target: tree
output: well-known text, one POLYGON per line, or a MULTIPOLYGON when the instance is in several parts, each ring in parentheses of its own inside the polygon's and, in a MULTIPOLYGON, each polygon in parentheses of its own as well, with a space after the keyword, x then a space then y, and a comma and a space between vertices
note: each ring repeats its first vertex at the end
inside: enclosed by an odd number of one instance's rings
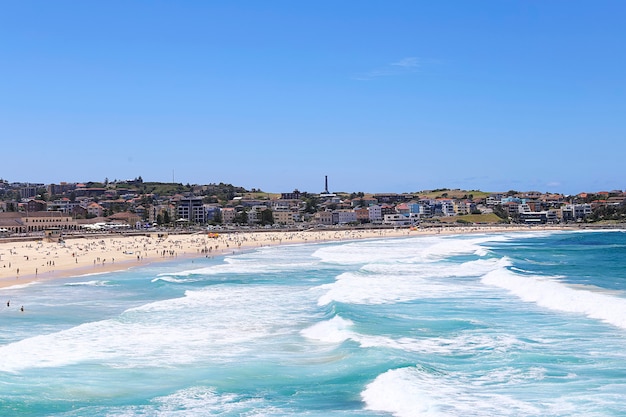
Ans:
POLYGON ((236 214, 234 219, 234 223, 239 224, 247 224, 248 222, 248 214, 244 209, 236 214))
POLYGON ((307 198, 305 198, 305 212, 309 214, 313 214, 317 212, 317 207, 319 203, 319 199, 316 197, 310 196, 307 198))
POLYGON ((495 205, 493 208, 493 213, 497 215, 500 218, 504 220, 509 220, 509 216, 507 212, 503 209, 501 205, 495 205))
POLYGON ((270 225, 274 224, 273 212, 269 209, 266 209, 261 212, 261 225, 270 225))

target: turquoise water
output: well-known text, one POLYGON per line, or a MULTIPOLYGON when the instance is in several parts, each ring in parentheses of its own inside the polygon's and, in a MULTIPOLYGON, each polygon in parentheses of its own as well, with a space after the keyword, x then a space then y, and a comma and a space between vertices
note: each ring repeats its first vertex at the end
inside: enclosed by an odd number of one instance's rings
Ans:
POLYGON ((491 416, 626 416, 626 232, 534 232, 511 234, 418 237, 264 248, 223 258, 187 260, 120 272, 80 277, 0 290, 12 306, 0 308, 0 415, 9 416, 491 416))

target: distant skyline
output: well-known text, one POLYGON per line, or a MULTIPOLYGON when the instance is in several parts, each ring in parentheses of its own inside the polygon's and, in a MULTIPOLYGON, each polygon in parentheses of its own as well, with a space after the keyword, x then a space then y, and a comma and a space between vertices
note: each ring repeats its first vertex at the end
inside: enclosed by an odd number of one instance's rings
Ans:
POLYGON ((439 188, 479 189, 485 191, 530 190, 571 194, 626 188, 623 166, 626 153, 626 25, 626 1, 421 1, 234 1, 118 1, 96 2, 0 1, 0 178, 15 181, 50 183, 133 179, 140 176, 146 181, 204 184, 223 182, 270 192, 302 191, 321 192, 328 174, 330 191, 409 192, 439 188))

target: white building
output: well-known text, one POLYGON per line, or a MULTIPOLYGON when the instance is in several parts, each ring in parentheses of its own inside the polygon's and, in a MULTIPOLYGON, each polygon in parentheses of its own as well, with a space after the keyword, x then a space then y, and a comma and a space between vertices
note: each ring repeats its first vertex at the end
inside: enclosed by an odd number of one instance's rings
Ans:
POLYGON ((400 226, 407 226, 412 224, 412 220, 408 218, 408 217, 401 214, 395 213, 397 214, 388 214, 384 215, 383 224, 387 225, 400 226))
POLYGON ((356 213, 352 210, 335 210, 333 213, 333 222, 337 224, 341 224, 356 223, 357 221, 356 213))
POLYGON ((367 208, 367 209, 369 213, 369 218, 370 222, 374 223, 381 222, 383 219, 381 206, 377 205, 372 205, 367 208))
POLYGON ((455 208, 454 204, 452 200, 440 200, 442 212, 444 216, 452 216, 456 215, 455 208))

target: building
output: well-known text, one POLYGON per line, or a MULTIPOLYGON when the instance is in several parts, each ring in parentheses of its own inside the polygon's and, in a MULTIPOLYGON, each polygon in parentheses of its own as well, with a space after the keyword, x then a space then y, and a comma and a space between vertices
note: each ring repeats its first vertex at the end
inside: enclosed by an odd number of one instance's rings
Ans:
POLYGON ((47 204, 44 200, 31 199, 26 203, 24 207, 27 212, 34 212, 47 211, 47 204))
POLYGON ((557 223, 558 219, 557 215, 555 211, 541 211, 537 212, 521 212, 519 215, 520 221, 527 224, 536 224, 557 223))
POLYGON ((331 211, 321 211, 315 213, 314 218, 317 223, 324 225, 332 225, 333 223, 333 215, 331 211))
POLYGON ((293 225, 295 222, 295 218, 294 213, 290 210, 286 210, 282 209, 284 210, 274 210, 273 213, 274 222, 277 224, 288 225, 293 225))
POLYGON ((441 205, 441 210, 443 215, 446 216, 454 216, 456 215, 455 206, 452 200, 448 199, 443 199, 438 201, 441 205))
POLYGON ((204 207, 207 221, 215 221, 220 218, 221 212, 220 207, 215 205, 207 204, 205 204, 204 207))
POLYGON ((290 193, 281 193, 281 199, 284 200, 300 200, 302 195, 300 191, 297 189, 290 193))
POLYGON ((335 210, 332 212, 333 220, 333 224, 343 224, 356 223, 357 221, 356 213, 352 210, 348 210, 344 209, 345 210, 335 210))
POLYGON ((368 208, 364 207, 361 207, 354 209, 354 211, 356 215, 356 220, 360 223, 367 223, 370 221, 369 218, 369 212, 368 208))
POLYGON ((234 219, 235 219, 237 214, 235 209, 231 207, 227 207, 229 208, 223 208, 221 209, 222 221, 224 224, 228 224, 233 223, 234 219))
POLYGON ((176 212, 178 219, 184 219, 192 223, 207 223, 206 214, 202 198, 193 196, 180 197, 178 201, 177 200, 176 212))
POLYGON ((90 216, 97 217, 101 217, 104 215, 104 211, 103 207, 99 204, 95 202, 91 202, 87 207, 87 214, 90 216))
POLYGON ((562 210, 563 221, 577 221, 582 220, 592 213, 592 209, 590 204, 572 204, 564 206, 562 210))
POLYGON ((262 222, 263 216, 262 212, 269 209, 266 205, 255 205, 250 208, 247 212, 248 220, 248 224, 252 225, 254 224, 258 224, 262 222))
POLYGON ((6 229, 13 233, 23 233, 42 232, 47 229, 55 228, 66 231, 72 230, 76 230, 78 226, 75 220, 70 216, 61 212, 49 211, 43 212, 26 213, 20 212, 6 212, 0 213, 0 228, 6 229))
POLYGON ((106 218, 108 222, 112 223, 112 228, 122 227, 124 226, 133 228, 140 227, 142 223, 141 221, 142 219, 135 213, 127 211, 125 212, 116 213, 106 218))
POLYGON ((378 223, 382 221, 383 219, 382 211, 381 206, 377 205, 372 205, 367 208, 368 211, 369 221, 373 223, 378 223))
POLYGON ((75 201, 71 201, 69 198, 65 197, 55 200, 47 205, 49 209, 56 211, 60 211, 64 213, 71 213, 75 207, 79 205, 79 203, 75 201))
POLYGON ((397 213, 393 214, 388 214, 384 215, 383 224, 387 225, 400 226, 407 226, 412 224, 412 221, 407 216, 397 213))
POLYGON ((396 212, 405 216, 406 218, 411 213, 410 208, 408 204, 406 203, 400 203, 402 204, 398 204, 395 208, 396 212))

